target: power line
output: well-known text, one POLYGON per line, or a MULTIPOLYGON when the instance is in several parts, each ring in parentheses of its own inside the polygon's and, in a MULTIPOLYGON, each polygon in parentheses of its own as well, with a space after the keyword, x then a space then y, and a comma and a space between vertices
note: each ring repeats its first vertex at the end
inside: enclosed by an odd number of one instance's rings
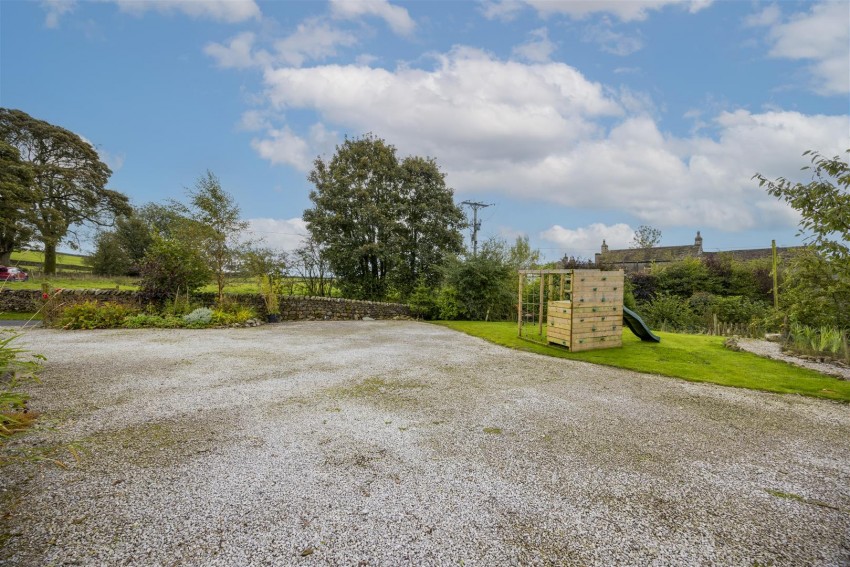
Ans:
POLYGON ((473 211, 473 230, 472 234, 473 252, 474 256, 477 256, 477 235, 482 223, 478 221, 478 209, 493 206, 493 204, 489 204, 478 202, 464 201, 460 204, 470 206, 473 211))

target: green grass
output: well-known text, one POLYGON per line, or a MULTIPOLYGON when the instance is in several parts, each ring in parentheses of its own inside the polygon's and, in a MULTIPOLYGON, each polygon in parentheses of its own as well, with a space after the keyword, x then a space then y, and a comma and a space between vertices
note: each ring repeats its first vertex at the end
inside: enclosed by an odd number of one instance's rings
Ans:
MULTIPOLYGON (((39 262, 43 262, 44 256, 43 252, 39 251, 26 251, 13 252, 11 255, 11 261, 13 264, 17 261, 39 262)), ((83 267, 88 267, 85 261, 87 257, 80 255, 57 253, 57 264, 71 265, 83 267)))
POLYGON ((26 321, 31 319, 37 321, 42 320, 42 315, 30 312, 0 312, 0 320, 22 320, 26 321))
POLYGON ((66 273, 60 273, 55 276, 31 276, 27 282, 0 282, 0 288, 13 289, 26 289, 39 290, 43 282, 47 282, 52 289, 60 288, 65 289, 111 289, 138 290, 138 278, 97 276, 82 273, 78 275, 66 273))
POLYGON ((750 353, 733 351, 725 348, 721 337, 667 333, 657 333, 662 339, 660 343, 644 343, 626 330, 623 336, 623 348, 617 348, 573 353, 561 347, 549 346, 530 342, 517 337, 516 323, 500 323, 453 321, 442 321, 437 324, 487 340, 500 345, 524 351, 561 358, 583 361, 637 371, 673 377, 695 382, 708 382, 721 385, 781 393, 797 394, 846 402, 850 401, 850 381, 844 381, 782 362, 766 359, 750 353))

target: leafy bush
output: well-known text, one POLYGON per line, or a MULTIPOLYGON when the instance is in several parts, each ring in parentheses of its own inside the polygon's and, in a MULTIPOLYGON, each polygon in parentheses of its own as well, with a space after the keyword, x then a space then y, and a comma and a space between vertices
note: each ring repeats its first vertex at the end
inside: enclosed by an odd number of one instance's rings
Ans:
POLYGON ((674 295, 684 298, 689 298, 698 291, 710 291, 709 270, 701 260, 693 258, 689 258, 658 268, 653 268, 652 274, 657 275, 657 288, 658 292, 674 295))
POLYGON ((125 319, 123 325, 126 328, 181 328, 186 326, 185 322, 182 317, 167 315, 161 315, 145 313, 130 316, 125 319))
POLYGON ((204 327, 209 325, 212 320, 213 312, 210 308, 202 307, 194 310, 190 313, 182 317, 187 327, 204 327))
POLYGON ((427 285, 424 280, 420 280, 408 299, 411 313, 416 317, 428 320, 435 319, 440 316, 440 310, 437 298, 433 291, 427 285))
POLYGON ((46 359, 41 355, 31 355, 25 359, 26 351, 13 345, 13 341, 20 336, 16 333, 3 330, 0 334, 0 440, 24 428, 31 422, 35 415, 27 411, 26 404, 28 395, 18 390, 22 383, 32 380, 37 380, 36 374, 41 368, 41 362, 46 359))
POLYGON ((211 316, 210 324, 214 326, 227 326, 237 324, 243 324, 252 319, 256 318, 256 314, 254 310, 250 308, 241 306, 236 306, 223 309, 216 309, 212 311, 211 316))
POLYGON ((658 277, 650 272, 645 271, 628 274, 626 279, 629 283, 626 289, 630 288, 636 302, 648 302, 654 299, 658 290, 658 277))
POLYGON ((640 313, 650 327, 663 330, 682 331, 692 330, 701 326, 699 320, 690 308, 687 300, 674 295, 664 294, 659 294, 653 301, 639 305, 640 313))
POLYGON ((58 323, 63 329, 91 329, 114 328, 122 326, 126 317, 135 313, 136 310, 123 305, 109 302, 99 303, 95 301, 86 301, 86 302, 69 306, 63 310, 58 323))
POLYGON ((193 292, 210 281, 212 275, 203 258, 197 250, 176 239, 163 239, 159 238, 148 250, 144 258, 141 269, 140 291, 147 300, 159 304, 163 303, 178 296, 181 292, 186 293, 193 292))

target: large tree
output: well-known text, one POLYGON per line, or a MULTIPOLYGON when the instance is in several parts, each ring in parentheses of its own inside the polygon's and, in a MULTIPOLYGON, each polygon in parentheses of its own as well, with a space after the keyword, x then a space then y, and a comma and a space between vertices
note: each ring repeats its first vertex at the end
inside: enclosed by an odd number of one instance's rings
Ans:
POLYGON ((453 200, 453 192, 445 185, 445 176, 439 169, 435 160, 418 157, 407 157, 401 164, 402 188, 400 216, 400 226, 398 246, 400 259, 395 282, 403 296, 407 296, 420 281, 431 287, 437 287, 442 277, 440 267, 448 255, 456 255, 463 250, 463 238, 460 231, 466 222, 463 213, 453 200))
POLYGON ((0 139, 17 149, 22 159, 32 167, 33 179, 28 197, 32 210, 31 222, 35 230, 35 237, 42 242, 44 249, 44 273, 55 274, 57 245, 73 231, 73 227, 86 223, 102 226, 111 224, 115 216, 130 214, 127 196, 105 187, 112 171, 100 159, 95 149, 76 134, 65 129, 34 118, 19 110, 0 108, 0 139))
POLYGON ((309 196, 315 207, 304 211, 303 217, 313 238, 321 246, 343 292, 350 297, 365 299, 384 299, 388 290, 391 272, 399 261, 396 245, 399 239, 402 183, 394 147, 371 135, 358 139, 346 139, 329 162, 317 157, 308 179, 316 186, 309 196))
POLYGON ((315 206, 305 211, 303 217, 315 242, 320 245, 339 286, 347 296, 365 299, 384 299, 392 289, 405 297, 421 281, 436 286, 440 276, 438 266, 446 256, 459 252, 462 247, 462 213, 454 203, 451 189, 446 187, 444 177, 433 159, 409 157, 399 163, 395 148, 373 134, 356 139, 347 139, 328 162, 318 157, 308 178, 317 188, 309 195, 315 206))
POLYGON ((18 150, 4 141, 0 140, 0 264, 9 264, 12 251, 28 241, 32 234, 30 223, 30 194, 33 177, 33 173, 29 165, 21 160, 18 150))

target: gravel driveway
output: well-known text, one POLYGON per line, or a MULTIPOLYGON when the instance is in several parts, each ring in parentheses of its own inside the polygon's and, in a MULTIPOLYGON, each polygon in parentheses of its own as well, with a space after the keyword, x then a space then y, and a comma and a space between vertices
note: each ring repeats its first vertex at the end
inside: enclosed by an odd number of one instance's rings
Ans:
POLYGON ((0 561, 10 565, 86 564, 91 565, 850 565, 850 407, 831 402, 706 385, 512 351, 437 326, 399 321, 294 323, 234 330, 29 331, 22 342, 50 360, 31 402, 55 428, 21 438, 14 443, 79 443, 87 452, 67 469, 43 463, 7 466, 2 475, 3 516, 0 561))

